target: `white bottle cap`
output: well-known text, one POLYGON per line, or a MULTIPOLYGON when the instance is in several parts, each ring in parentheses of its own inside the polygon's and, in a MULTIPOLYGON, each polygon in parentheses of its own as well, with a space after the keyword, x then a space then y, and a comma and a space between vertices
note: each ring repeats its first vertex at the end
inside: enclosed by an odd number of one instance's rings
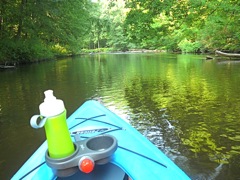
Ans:
POLYGON ((44 102, 42 104, 41 103, 39 107, 40 113, 40 115, 47 117, 51 116, 55 116, 62 113, 65 109, 65 108, 64 104, 62 100, 56 99, 57 98, 53 95, 53 91, 52 90, 48 90, 44 92, 45 96, 44 102))

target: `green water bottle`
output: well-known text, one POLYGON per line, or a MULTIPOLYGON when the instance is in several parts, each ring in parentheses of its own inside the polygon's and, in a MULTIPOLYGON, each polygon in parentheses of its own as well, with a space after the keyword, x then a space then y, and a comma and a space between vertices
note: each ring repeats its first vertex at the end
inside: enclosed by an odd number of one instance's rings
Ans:
POLYGON ((63 101, 58 99, 53 95, 53 91, 52 90, 48 90, 44 92, 45 96, 44 102, 39 106, 40 114, 41 115, 36 115, 32 117, 30 122, 32 126, 32 127, 37 128, 45 127, 45 131, 47 140, 48 148, 48 152, 50 157, 56 159, 60 158, 64 158, 74 153, 75 149, 74 150, 74 145, 71 139, 66 120, 66 110, 63 101), (37 124, 37 120, 40 116, 41 120, 39 124, 37 124))

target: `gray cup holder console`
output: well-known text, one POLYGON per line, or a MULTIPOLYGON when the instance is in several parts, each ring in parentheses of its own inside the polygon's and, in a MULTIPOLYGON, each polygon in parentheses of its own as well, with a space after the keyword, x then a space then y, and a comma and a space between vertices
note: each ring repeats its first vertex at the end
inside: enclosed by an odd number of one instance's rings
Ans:
POLYGON ((117 147, 117 142, 116 138, 110 135, 100 135, 102 136, 97 136, 93 137, 83 140, 77 141, 74 143, 75 147, 75 152, 71 155, 65 158, 55 159, 49 157, 49 155, 48 151, 46 151, 45 156, 46 162, 49 167, 51 167, 55 174, 59 177, 65 177, 70 176, 77 172, 79 169, 84 172, 86 173, 90 173, 91 171, 91 167, 86 167, 85 169, 85 164, 87 164, 87 166, 93 166, 94 168, 94 164, 104 164, 109 162, 109 159, 112 154, 116 151, 117 147))
POLYGON ((99 137, 95 137, 87 140, 86 145, 86 146, 89 150, 96 151, 104 151, 110 149, 108 148, 112 149, 110 148, 115 145, 114 138, 111 136, 97 136, 99 137))

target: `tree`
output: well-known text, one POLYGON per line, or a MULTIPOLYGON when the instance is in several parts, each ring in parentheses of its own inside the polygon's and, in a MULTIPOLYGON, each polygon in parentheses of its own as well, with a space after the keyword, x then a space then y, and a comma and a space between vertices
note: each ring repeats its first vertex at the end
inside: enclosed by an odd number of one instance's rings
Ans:
POLYGON ((122 50, 124 51, 128 49, 128 40, 125 33, 125 29, 123 24, 126 17, 126 15, 125 2, 120 0, 116 1, 112 1, 112 2, 108 4, 107 12, 105 18, 105 20, 107 16, 109 17, 108 22, 110 22, 108 28, 105 29, 108 29, 107 35, 108 34, 107 42, 108 46, 112 47, 117 50, 122 50))
POLYGON ((218 2, 217 6, 213 6, 213 4, 210 4, 209 7, 210 10, 206 19, 206 22, 204 27, 203 27, 201 35, 205 45, 207 48, 228 50, 235 51, 239 51, 238 43, 239 44, 240 43, 239 39, 240 37, 238 32, 240 31, 239 22, 240 14, 239 16, 240 8, 240 4, 238 1, 234 0, 232 1, 222 1, 218 2))
POLYGON ((126 14, 125 4, 123 0, 119 0, 115 1, 104 1, 100 3, 100 2, 95 5, 95 11, 92 11, 92 20, 91 18, 92 26, 90 40, 93 44, 93 48, 107 47, 111 47, 116 50, 125 50, 128 48, 127 45, 127 38, 125 35, 125 30, 123 26, 126 14))
POLYGON ((150 44, 154 44, 155 47, 160 46, 164 47, 167 49, 180 49, 183 51, 189 51, 193 52, 206 49, 214 49, 218 47, 222 49, 228 49, 234 51, 238 50, 239 38, 239 27, 238 23, 240 7, 239 6, 239 2, 235 0, 231 1, 207 0, 175 0, 163 1, 155 0, 153 1, 127 0, 127 7, 131 9, 127 16, 125 23, 128 28, 127 32, 133 41, 139 44, 143 44, 146 42, 151 42, 147 44, 148 48, 150 44), (161 41, 161 43, 153 43, 155 38, 157 41, 161 41))
POLYGON ((56 52, 57 49, 62 49, 65 53, 69 53, 73 54, 79 52, 86 33, 90 30, 90 20, 91 2, 87 0, 61 0, 51 1, 47 0, 43 1, 31 0, 20 0, 14 1, 12 0, 8 1, 2 0, 0 8, 0 25, 1 31, 0 36, 1 40, 0 47, 1 51, 0 58, 3 60, 30 61, 48 56, 52 52, 56 52), (51 51, 52 48, 55 51, 51 51))

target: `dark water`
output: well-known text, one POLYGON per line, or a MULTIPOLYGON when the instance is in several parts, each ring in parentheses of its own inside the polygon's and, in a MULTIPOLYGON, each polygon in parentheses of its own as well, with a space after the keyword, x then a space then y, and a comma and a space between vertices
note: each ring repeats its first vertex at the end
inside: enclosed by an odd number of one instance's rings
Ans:
POLYGON ((44 98, 43 92, 48 89, 53 89, 56 96, 64 101, 69 115, 87 99, 94 99, 101 100, 106 106, 129 122, 147 137, 187 173, 194 180, 207 179, 240 179, 240 67, 240 63, 208 61, 204 60, 204 56, 196 55, 150 54, 109 54, 77 57, 77 58, 46 62, 20 67, 15 70, 0 71, 0 145, 1 149, 0 156, 0 179, 9 179, 45 139, 44 130, 32 129, 29 124, 30 117, 39 112, 38 107, 44 98))

